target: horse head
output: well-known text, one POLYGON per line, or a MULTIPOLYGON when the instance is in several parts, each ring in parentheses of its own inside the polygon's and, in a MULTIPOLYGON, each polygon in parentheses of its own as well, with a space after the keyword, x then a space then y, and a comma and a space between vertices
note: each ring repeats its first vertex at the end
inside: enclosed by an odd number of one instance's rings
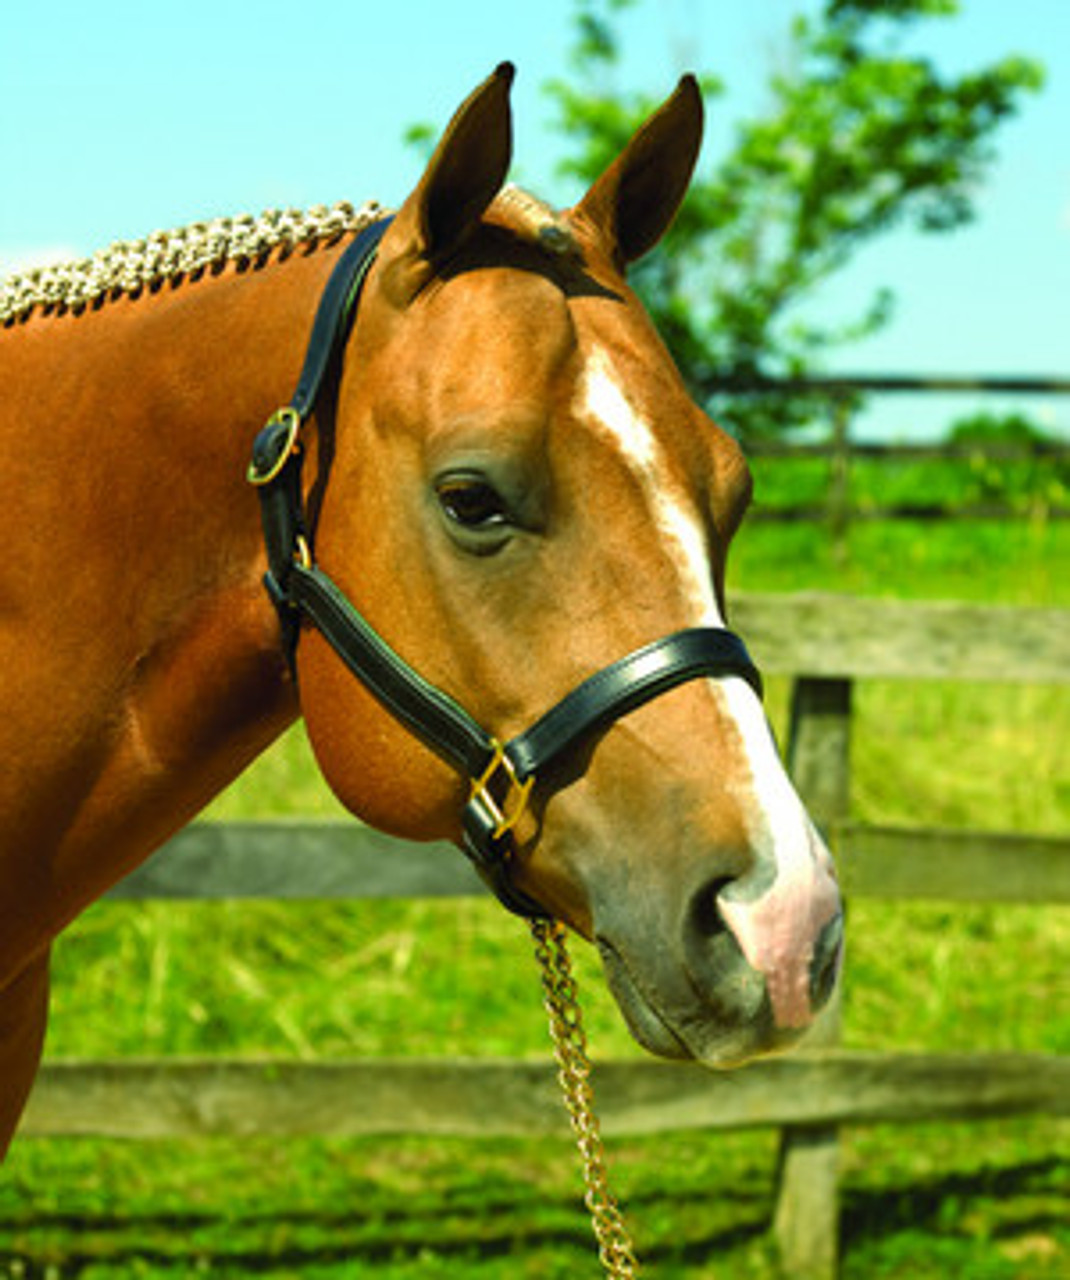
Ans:
MULTIPOLYGON (((685 194, 702 135, 701 99, 693 78, 685 78, 575 207, 563 214, 504 184, 511 154, 510 67, 504 65, 462 105, 384 237, 366 283, 330 405, 318 411, 308 484, 317 562, 407 663, 506 743, 613 662, 671 633, 723 628, 725 555, 748 501, 751 481, 739 447, 698 409, 625 277, 625 268, 657 243, 685 194)), ((692 679, 596 719, 543 770, 511 821, 508 878, 518 891, 598 945, 612 989, 636 1038, 656 1053, 727 1064, 795 1041, 829 997, 840 962, 840 906, 831 860, 780 764, 753 681, 733 670, 692 679)), ((312 743, 327 781, 348 808, 376 827, 411 838, 460 840, 470 784, 348 672, 319 632, 309 629, 296 653, 301 701, 312 743)))

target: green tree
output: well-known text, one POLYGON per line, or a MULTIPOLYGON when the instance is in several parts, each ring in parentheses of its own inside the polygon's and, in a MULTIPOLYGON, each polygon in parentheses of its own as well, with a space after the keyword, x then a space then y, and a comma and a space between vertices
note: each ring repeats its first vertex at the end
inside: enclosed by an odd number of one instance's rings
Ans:
POLYGON ((1053 509, 1065 509, 1070 501, 1070 456, 1057 440, 1022 413, 1001 414, 981 411, 956 420, 949 429, 948 440, 952 445, 969 451, 964 468, 969 478, 972 500, 1011 502, 1037 515, 1053 509))
POLYGON ((947 437, 950 443, 959 446, 975 446, 980 449, 992 446, 1017 449, 1024 453, 1042 451, 1047 446, 1054 446, 1057 442, 1030 418, 1020 412, 997 414, 989 412, 977 412, 958 419, 952 424, 947 437))
MULTIPOLYGON (((881 291, 849 322, 831 329, 807 319, 805 303, 864 246, 900 224, 939 233, 961 226, 973 217, 973 196, 993 158, 993 133, 1043 81, 1039 64, 1014 55, 968 75, 946 76, 929 60, 901 51, 908 26, 957 13, 958 0, 827 0, 815 16, 797 16, 787 34, 785 69, 772 74, 768 114, 740 125, 734 145, 717 163, 700 169, 687 201, 666 241, 636 269, 635 282, 698 398, 712 403, 718 418, 744 436, 780 433, 813 418, 814 402, 782 396, 722 399, 715 396, 720 380, 804 375, 832 345, 874 332, 890 319, 892 295, 881 291)), ((575 0, 569 78, 548 83, 567 148, 559 172, 586 182, 596 176, 656 102, 647 95, 615 91, 612 77, 621 55, 618 17, 642 0, 575 0)), ((723 92, 721 83, 709 75, 701 81, 707 101, 723 92)))

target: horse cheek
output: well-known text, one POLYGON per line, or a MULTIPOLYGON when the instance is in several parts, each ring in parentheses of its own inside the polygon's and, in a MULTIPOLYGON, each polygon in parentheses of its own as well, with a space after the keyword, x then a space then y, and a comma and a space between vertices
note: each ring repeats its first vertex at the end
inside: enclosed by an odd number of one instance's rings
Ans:
POLYGON ((304 633, 298 652, 298 679, 301 707, 312 748, 323 776, 339 801, 362 821, 389 834, 415 840, 456 839, 459 834, 459 817, 467 795, 464 781, 386 711, 345 667, 317 632, 304 633))

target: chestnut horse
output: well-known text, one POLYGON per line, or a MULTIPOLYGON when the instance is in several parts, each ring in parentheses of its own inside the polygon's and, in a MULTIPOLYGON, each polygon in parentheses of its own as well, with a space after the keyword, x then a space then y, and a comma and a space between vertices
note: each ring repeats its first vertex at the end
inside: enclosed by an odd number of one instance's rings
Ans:
POLYGON ((86 305, 46 298, 4 317, 0 340, 5 489, 0 596, 3 768, 0 789, 0 1152, 6 1147, 35 1074, 46 1025, 49 943, 72 918, 188 821, 300 714, 330 788, 363 821, 404 837, 462 844, 515 911, 553 915, 599 946, 609 983, 636 1038, 655 1053, 727 1065, 795 1042, 828 998, 840 961, 840 903, 829 856, 778 761, 743 645, 724 629, 724 557, 749 499, 749 474, 737 446, 696 407, 623 274, 665 231, 688 185, 702 132, 701 97, 688 76, 575 207, 563 214, 503 184, 511 153, 510 67, 504 63, 457 111, 414 192, 360 254, 361 298, 335 334, 308 415, 279 413, 253 478, 282 491, 283 551, 267 549, 246 465, 253 437, 297 382, 313 318, 350 232, 187 271, 150 286, 118 282, 86 305), (475 782, 419 715, 428 707, 475 742, 475 782), (363 676, 346 644, 356 635, 378 650, 385 690, 363 676))

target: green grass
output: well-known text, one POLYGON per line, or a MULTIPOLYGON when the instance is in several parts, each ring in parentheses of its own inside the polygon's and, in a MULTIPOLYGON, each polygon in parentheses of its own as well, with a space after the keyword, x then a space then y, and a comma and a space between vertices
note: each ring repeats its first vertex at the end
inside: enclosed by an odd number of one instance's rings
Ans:
MULTIPOLYGON (((64 1144, 61 1184, 42 1144, 28 1144, 19 1161, 23 1194, 0 1191, 0 1208, 9 1251, 33 1261, 30 1276, 78 1275, 99 1280, 132 1277, 361 1276, 408 1277, 575 1277, 595 1274, 585 1222, 574 1200, 571 1151, 565 1142, 435 1141, 410 1138, 391 1142, 304 1140, 287 1142, 107 1144, 81 1141, 64 1144)), ((846 1138, 843 1199, 845 1280, 947 1280, 948 1276, 1016 1280, 1065 1276, 1067 1171, 1049 1134, 1021 1122, 966 1130, 866 1131, 846 1138)), ((767 1230, 775 1141, 772 1134, 674 1135, 614 1147, 614 1176, 634 1220, 637 1244, 649 1274, 661 1277, 770 1277, 775 1265, 767 1230)))
MULTIPOLYGON (((976 504, 1001 504, 1022 515, 1043 518, 1049 510, 1070 507, 1070 459, 1065 457, 993 458, 979 450, 970 457, 955 459, 938 457, 890 458, 852 457, 847 474, 847 489, 850 505, 863 515, 905 504, 912 506, 937 506, 949 511, 962 510, 976 504)), ((754 459, 756 511, 824 506, 832 473, 831 459, 795 456, 754 459)))
MULTIPOLYGON (((0 1174, 0 1277, 254 1277, 570 1277, 595 1274, 573 1153, 563 1141, 324 1140, 154 1143, 23 1141, 0 1174)), ((58 1056, 265 1053, 291 1056, 545 1054, 546 1035, 527 933, 489 901, 337 904, 97 904, 58 945, 50 1052, 58 1056)), ((1070 1124, 1024 1119, 989 1124, 862 1128, 846 1133, 843 1146, 844 1280, 1045 1280, 1070 1273, 1070 1124)), ((845 1040, 853 1048, 1070 1052, 1066 975, 1070 953, 1070 910, 1054 907, 975 907, 858 901, 850 905, 845 1040)), ((858 688, 853 750, 853 806, 861 819, 1065 832, 1070 826, 1070 780, 1066 763, 1070 690, 1012 685, 871 682, 858 688)), ((889 595, 1070 606, 1070 535, 1062 524, 1039 521, 1011 525, 855 525, 844 557, 835 555, 819 529, 752 525, 741 535, 732 569, 733 590, 825 589, 889 595)), ((769 1232, 777 1136, 758 1133, 669 1135, 612 1144, 613 1170, 651 1276, 767 1280, 775 1274, 769 1232)), ((212 808, 217 817, 336 813, 297 731, 212 808)), ((577 946, 576 957, 595 1057, 636 1055, 590 954, 577 946)), ((770 713, 783 734, 789 687, 772 681, 770 713)))
POLYGON ((844 554, 839 553, 820 524, 746 524, 732 549, 730 560, 730 587, 767 591, 827 590, 871 596, 956 599, 995 604, 1049 606, 1070 604, 1070 522, 1040 519, 1009 522, 859 522, 851 526, 844 554))

